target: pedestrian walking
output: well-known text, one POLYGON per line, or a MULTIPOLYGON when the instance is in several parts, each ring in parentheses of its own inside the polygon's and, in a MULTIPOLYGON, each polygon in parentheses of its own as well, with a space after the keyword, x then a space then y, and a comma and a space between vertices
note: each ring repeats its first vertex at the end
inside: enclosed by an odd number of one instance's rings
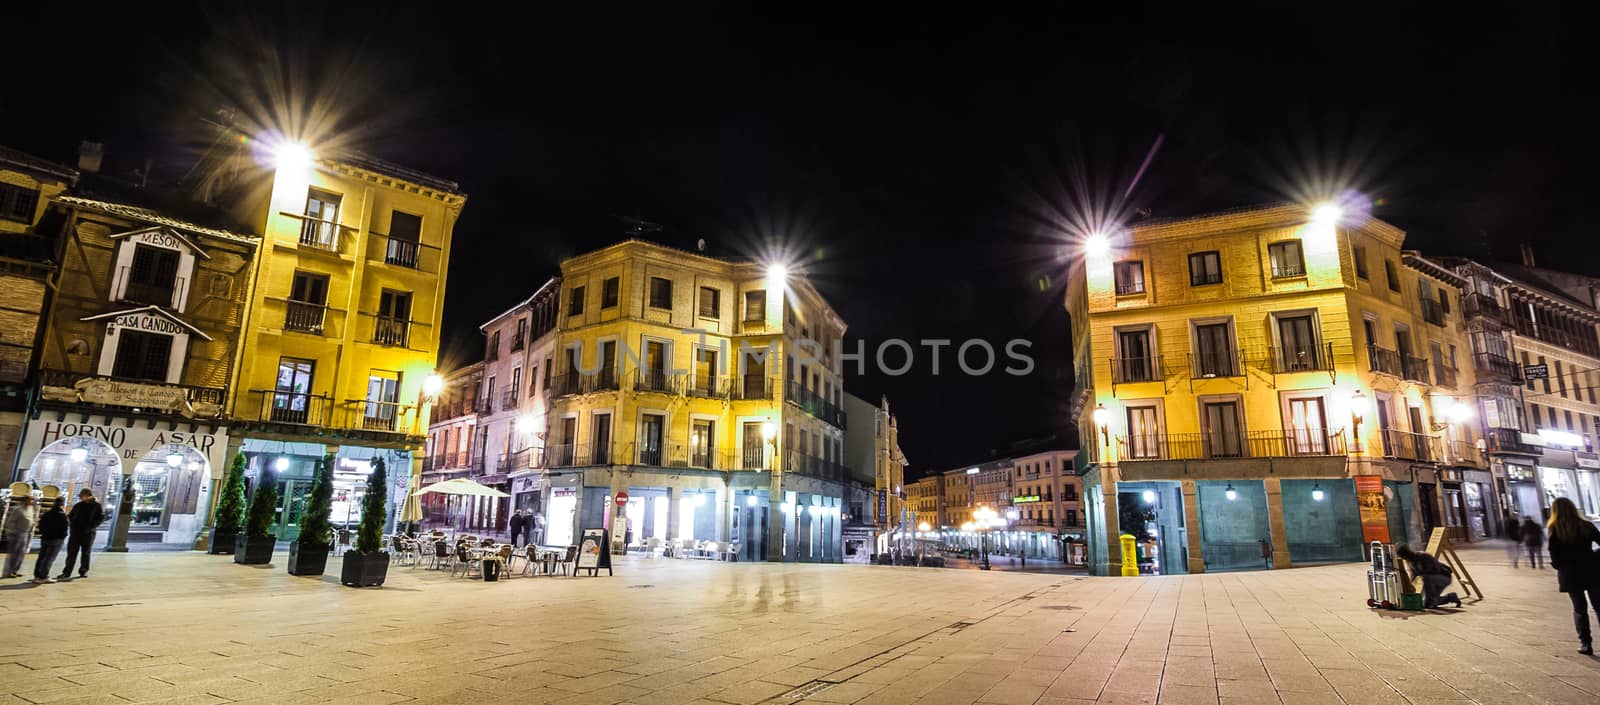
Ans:
POLYGON ((79 564, 78 573, 79 578, 86 578, 90 567, 90 556, 96 529, 104 520, 105 516, 102 505, 96 499, 91 489, 85 488, 79 492, 80 499, 72 508, 68 516, 70 528, 70 533, 67 545, 67 559, 62 571, 57 580, 70 578, 75 564, 79 564), (81 563, 78 561, 81 551, 81 563))
POLYGON ((522 510, 518 509, 513 514, 509 521, 510 539, 511 544, 515 547, 521 547, 520 540, 526 525, 526 517, 523 516, 522 510))
POLYGON ((36 560, 33 583, 46 584, 57 582, 49 574, 55 560, 69 534, 69 520, 64 510, 64 498, 56 497, 52 502, 50 508, 38 519, 38 526, 41 537, 41 544, 36 560))
POLYGON ((1503 523, 1503 529, 1504 537, 1507 541, 1507 555, 1514 568, 1519 568, 1520 558, 1524 549, 1521 542, 1520 524, 1513 515, 1508 512, 1503 523))
POLYGON ((1543 555, 1544 535, 1542 527, 1530 517, 1525 516, 1519 529, 1521 537, 1521 542, 1527 553, 1531 568, 1543 568, 1543 555))
POLYGON ((1431 609, 1439 607, 1445 602, 1454 602, 1456 607, 1461 607, 1461 601, 1456 592, 1442 594, 1444 589, 1453 581, 1452 571, 1435 557, 1426 553, 1419 553, 1402 544, 1396 551, 1396 555, 1407 562, 1413 576, 1422 577, 1424 593, 1424 608, 1431 609))
POLYGON ((12 494, 4 520, 4 525, 0 529, 0 539, 5 545, 5 558, 2 576, 7 579, 21 577, 20 571, 31 544, 33 530, 37 517, 37 511, 34 498, 30 491, 12 494))
POLYGON ((1574 503, 1568 498, 1557 498, 1552 503, 1552 513, 1549 523, 1549 540, 1550 566, 1556 570, 1559 590, 1568 594, 1574 608, 1574 624, 1580 643, 1579 654, 1593 655, 1591 630, 1587 612, 1592 608, 1600 617, 1600 554, 1595 553, 1595 545, 1600 543, 1600 530, 1580 516, 1574 503))

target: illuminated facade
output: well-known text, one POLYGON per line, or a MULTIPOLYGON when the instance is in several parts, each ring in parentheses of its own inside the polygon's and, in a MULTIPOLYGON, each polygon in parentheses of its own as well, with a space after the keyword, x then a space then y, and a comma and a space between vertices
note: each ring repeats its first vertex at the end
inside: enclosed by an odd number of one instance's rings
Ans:
POLYGON ((854 422, 845 430, 845 454, 847 465, 853 468, 862 482, 872 484, 872 494, 853 518, 859 518, 861 524, 871 527, 876 536, 872 543, 872 552, 881 553, 888 551, 892 532, 915 527, 903 499, 904 471, 907 461, 898 441, 898 420, 890 410, 888 400, 884 397, 877 406, 846 392, 844 396, 844 410, 854 422))
POLYGON ((467 512, 473 528, 504 532, 514 507, 531 514, 539 511, 542 487, 541 454, 548 431, 550 368, 555 358, 560 280, 552 278, 524 301, 481 326, 485 344, 481 386, 482 408, 477 422, 483 451, 482 462, 472 479, 513 496, 503 499, 475 498, 467 512))
POLYGON ((238 215, 264 236, 245 320, 245 349, 228 404, 236 444, 248 456, 252 479, 270 462, 276 470, 284 503, 278 525, 281 538, 292 538, 298 527, 298 512, 310 488, 313 464, 325 451, 338 454, 334 522, 355 523, 365 476, 375 458, 384 457, 390 470, 392 517, 421 472, 429 403, 423 385, 434 375, 452 232, 466 199, 455 184, 355 153, 326 158, 280 152, 278 167, 270 176, 270 195, 239 200, 238 215))
POLYGON ((804 277, 754 262, 718 259, 637 240, 630 240, 562 262, 556 345, 549 385, 550 413, 542 449, 546 476, 547 544, 566 545, 584 528, 608 528, 615 546, 641 551, 687 550, 713 543, 743 560, 840 562, 844 485, 849 475, 844 463, 842 384, 833 367, 832 350, 846 326, 804 277), (807 354, 803 340, 817 343, 807 354))
POLYGON ((1083 478, 1090 565, 1094 573, 1121 573, 1120 534, 1135 535, 1140 571, 1170 573, 1287 567, 1297 563, 1360 560, 1363 539, 1419 541, 1440 521, 1441 482, 1461 481, 1469 471, 1488 483, 1473 403, 1473 368, 1461 365, 1467 335, 1459 303, 1462 277, 1401 251, 1403 232, 1374 218, 1286 204, 1135 225, 1106 239, 1094 239, 1069 277, 1065 304, 1072 320, 1076 385, 1072 402, 1088 462, 1083 478))

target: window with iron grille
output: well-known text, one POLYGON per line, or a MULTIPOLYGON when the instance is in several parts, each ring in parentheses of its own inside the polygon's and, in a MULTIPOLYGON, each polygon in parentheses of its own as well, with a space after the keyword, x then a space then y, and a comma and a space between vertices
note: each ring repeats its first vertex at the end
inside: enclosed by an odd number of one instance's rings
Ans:
POLYGON ((1145 280, 1142 260, 1116 262, 1114 266, 1114 274, 1116 294, 1121 295, 1139 294, 1145 292, 1145 280))
POLYGON ((117 332, 118 342, 112 375, 120 378, 167 382, 173 336, 131 330, 124 328, 117 332))
POLYGON ((671 310, 672 305, 672 283, 670 279, 659 277, 652 277, 650 281, 648 305, 652 308, 671 310))
POLYGON ((1220 253, 1216 251, 1209 251, 1189 254, 1189 266, 1192 286, 1197 286, 1215 284, 1222 282, 1222 273, 1220 265, 1220 253))
POLYGON ((31 189, 9 184, 0 184, 0 218, 13 221, 31 224, 36 210, 40 192, 36 189, 31 189))
POLYGON ((1288 240, 1270 244, 1268 250, 1272 278, 1282 278, 1302 276, 1306 274, 1301 243, 1297 240, 1288 240))

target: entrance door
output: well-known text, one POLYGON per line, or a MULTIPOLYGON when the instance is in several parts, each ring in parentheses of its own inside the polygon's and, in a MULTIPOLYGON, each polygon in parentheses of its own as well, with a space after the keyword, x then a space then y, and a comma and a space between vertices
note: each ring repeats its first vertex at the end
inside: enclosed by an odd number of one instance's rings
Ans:
POLYGON ((752 507, 747 505, 741 508, 739 532, 739 553, 742 561, 764 561, 767 554, 768 518, 769 506, 761 505, 752 507))
POLYGON ((1411 437, 1415 459, 1423 461, 1433 461, 1433 453, 1428 436, 1428 428, 1423 419, 1421 407, 1407 405, 1407 408, 1412 435, 1411 437))
POLYGON ((297 538, 301 519, 308 504, 312 487, 312 481, 307 479, 279 479, 276 484, 279 495, 279 505, 276 512, 275 527, 276 534, 280 540, 291 541, 297 538))
POLYGON ((1418 512, 1422 523, 1423 537, 1430 537, 1432 529, 1438 525, 1438 518, 1435 498, 1436 484, 1417 483, 1418 512))

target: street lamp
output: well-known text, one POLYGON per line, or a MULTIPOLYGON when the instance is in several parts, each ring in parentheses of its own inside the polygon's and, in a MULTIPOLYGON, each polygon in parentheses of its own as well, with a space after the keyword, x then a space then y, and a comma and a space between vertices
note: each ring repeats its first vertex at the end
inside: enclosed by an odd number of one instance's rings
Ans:
POLYGON ((422 385, 422 389, 424 396, 430 400, 436 399, 443 390, 444 386, 444 380, 439 374, 431 374, 424 378, 422 385))
POLYGON ((1083 244, 1083 248, 1086 255, 1097 258, 1103 257, 1110 253, 1110 239, 1108 235, 1102 232, 1096 231, 1088 235, 1085 239, 1083 244))
POLYGON ((1102 443, 1109 443, 1108 434, 1109 410, 1105 408, 1103 404, 1097 404, 1092 413, 1092 421, 1099 430, 1101 435, 1102 443))
POLYGON ((761 429, 761 433, 765 443, 765 447, 771 451, 772 456, 771 460, 767 465, 767 469, 772 469, 776 464, 776 444, 777 428, 776 424, 770 421, 762 422, 761 429))
POLYGON ((985 505, 980 505, 972 514, 980 532, 982 562, 980 566, 980 570, 991 570, 990 566, 987 540, 990 529, 998 519, 999 515, 995 510, 985 505))
POLYGON ((1362 452, 1360 427, 1370 406, 1370 402, 1365 394, 1358 389, 1349 399, 1349 406, 1352 418, 1352 432, 1355 444, 1354 451, 1358 453, 1362 452))

